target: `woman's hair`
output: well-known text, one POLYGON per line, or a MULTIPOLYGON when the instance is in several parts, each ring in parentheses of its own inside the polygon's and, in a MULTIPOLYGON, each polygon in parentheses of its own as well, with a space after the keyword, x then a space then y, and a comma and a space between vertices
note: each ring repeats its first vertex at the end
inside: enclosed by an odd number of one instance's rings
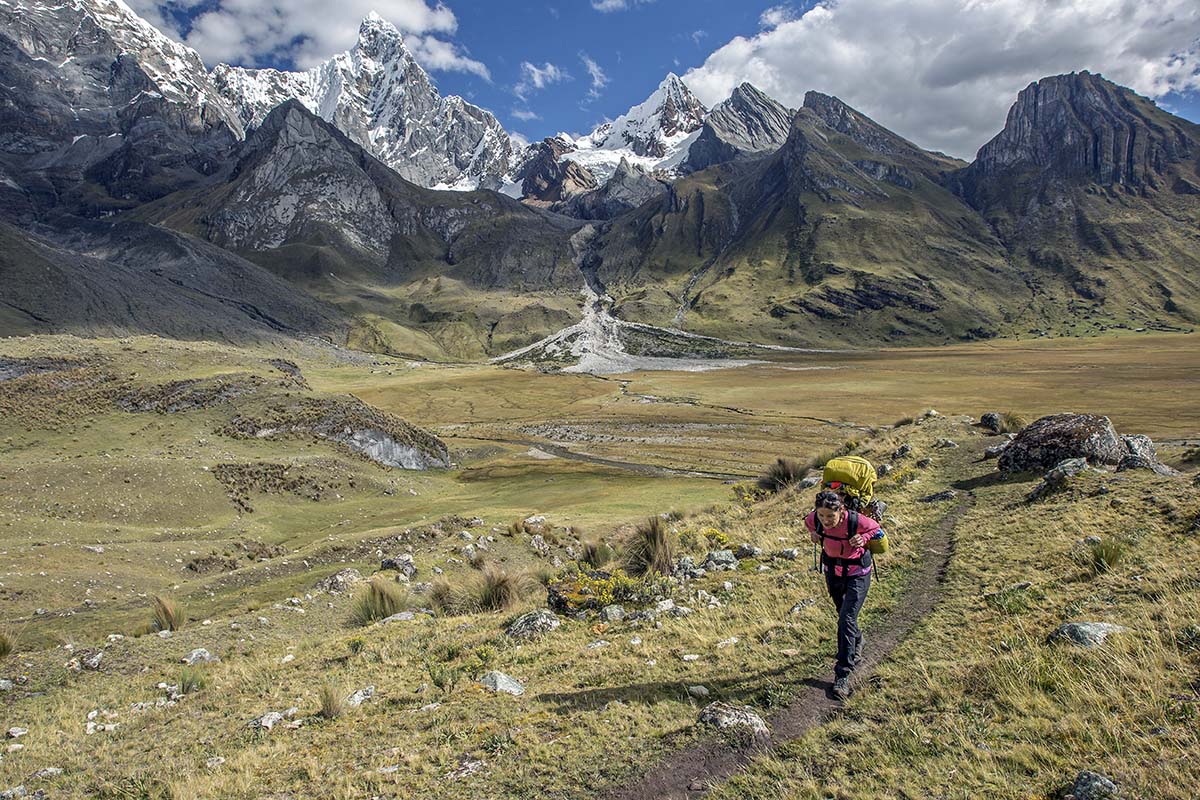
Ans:
POLYGON ((841 511, 844 507, 844 502, 841 496, 837 492, 830 490, 823 490, 818 493, 815 500, 815 509, 827 509, 835 511, 841 511))

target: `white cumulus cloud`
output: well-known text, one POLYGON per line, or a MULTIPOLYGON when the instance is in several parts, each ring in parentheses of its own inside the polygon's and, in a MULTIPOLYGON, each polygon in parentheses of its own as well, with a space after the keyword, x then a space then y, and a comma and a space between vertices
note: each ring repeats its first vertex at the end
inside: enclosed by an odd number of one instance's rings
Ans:
POLYGON ((606 13, 616 11, 626 10, 634 6, 654 2, 654 0, 591 0, 592 9, 606 13))
POLYGON ((798 108, 807 89, 833 94, 921 146, 968 158, 1000 129, 1017 92, 1040 77, 1087 69, 1153 98, 1170 91, 1200 90, 1200 3, 1188 0, 826 0, 800 15, 785 5, 769 9, 760 17, 765 29, 751 37, 736 37, 712 53, 703 65, 688 72, 683 80, 709 107, 722 100, 742 81, 749 81, 786 104, 798 108))
POLYGON ((293 63, 300 68, 309 68, 354 45, 360 23, 372 10, 401 30, 414 57, 427 69, 466 72, 490 79, 486 65, 469 57, 458 45, 444 38, 454 34, 458 24, 455 14, 446 4, 424 0, 340 0, 336 4, 321 0, 203 0, 129 0, 133 9, 161 30, 195 48, 210 66, 222 62, 255 66, 270 63, 293 63), (191 12, 200 9, 184 36, 173 23, 171 12, 191 12))

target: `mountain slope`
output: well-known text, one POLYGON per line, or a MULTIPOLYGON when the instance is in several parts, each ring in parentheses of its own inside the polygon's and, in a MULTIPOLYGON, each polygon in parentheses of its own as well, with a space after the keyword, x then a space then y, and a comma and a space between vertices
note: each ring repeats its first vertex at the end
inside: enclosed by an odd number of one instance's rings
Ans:
POLYGON ((657 324, 674 323, 704 334, 791 344, 903 340, 906 336, 925 341, 989 336, 1027 312, 1031 297, 1021 275, 1007 268, 1001 243, 970 208, 937 182, 937 176, 957 163, 919 149, 832 97, 810 92, 793 122, 786 145, 772 155, 737 164, 724 164, 676 181, 661 202, 649 204, 614 222, 596 245, 598 281, 618 298, 617 312, 626 318, 657 324))
POLYGON ((748 83, 741 83, 733 92, 729 98, 713 108, 705 118, 701 132, 691 144, 681 169, 686 172, 694 172, 716 164, 741 158, 773 152, 783 145, 787 139, 794 113, 748 83))
POLYGON ((0 335, 63 332, 84 336, 119 336, 148 332, 171 338, 249 343, 313 335, 344 343, 351 323, 332 307, 319 302, 265 270, 212 245, 172 232, 138 223, 78 220, 67 232, 46 231, 47 239, 0 222, 0 335))
POLYGON ((510 171, 514 153, 510 138, 493 115, 456 96, 442 97, 406 47, 399 30, 373 12, 361 22, 356 46, 305 72, 288 72, 271 69, 254 70, 220 64, 213 70, 213 83, 247 127, 260 125, 274 107, 292 98, 337 128, 411 182, 424 186, 498 189, 510 171))
POLYGON ((11 219, 29 219, 49 206, 92 215, 129 208, 182 187, 197 184, 220 168, 223 156, 242 134, 241 122, 214 90, 196 52, 167 38, 137 16, 121 0, 86 0, 58 5, 5 1, 0 3, 0 176, 0 212, 11 219))
POLYGON ((949 176, 948 183, 994 227, 1015 260, 1039 274, 1042 281, 1066 283, 1065 301, 1075 303, 1089 315, 1127 317, 1141 324, 1173 325, 1200 321, 1200 127, 1163 111, 1147 99, 1089 72, 1044 78, 1023 90, 1010 110, 1004 130, 981 148, 975 162, 949 176))

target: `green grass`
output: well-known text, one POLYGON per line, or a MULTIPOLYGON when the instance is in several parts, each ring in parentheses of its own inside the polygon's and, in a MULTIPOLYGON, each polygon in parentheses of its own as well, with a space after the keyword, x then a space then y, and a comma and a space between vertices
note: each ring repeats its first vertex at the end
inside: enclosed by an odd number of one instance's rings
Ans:
POLYGON ((351 613, 352 622, 357 625, 366 625, 409 609, 413 604, 413 599, 408 591, 395 582, 380 578, 369 580, 356 598, 351 613))

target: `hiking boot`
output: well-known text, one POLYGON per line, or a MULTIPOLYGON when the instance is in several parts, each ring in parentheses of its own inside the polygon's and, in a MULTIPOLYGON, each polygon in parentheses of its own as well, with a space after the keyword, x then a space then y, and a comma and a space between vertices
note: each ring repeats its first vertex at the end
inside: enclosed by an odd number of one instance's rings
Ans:
POLYGON ((832 693, 835 698, 842 701, 846 700, 850 696, 849 680, 848 676, 836 677, 832 687, 832 693))

